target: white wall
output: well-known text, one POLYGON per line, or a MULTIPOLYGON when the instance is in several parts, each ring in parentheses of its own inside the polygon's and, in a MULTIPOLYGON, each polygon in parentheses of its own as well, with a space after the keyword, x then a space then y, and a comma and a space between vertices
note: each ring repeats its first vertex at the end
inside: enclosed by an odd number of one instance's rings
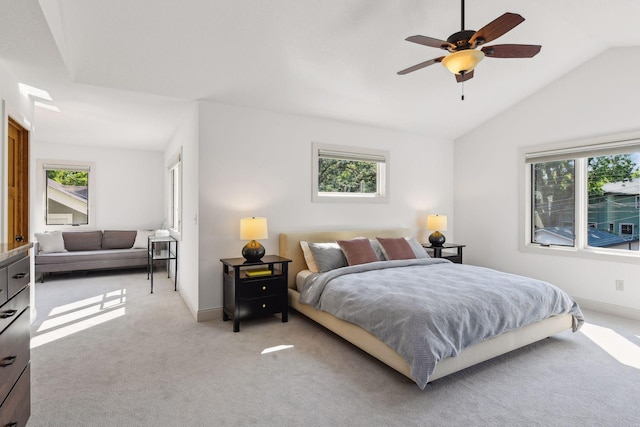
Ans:
POLYGON ((198 105, 195 103, 185 116, 183 122, 166 148, 164 155, 164 164, 162 170, 164 177, 164 194, 165 218, 168 218, 168 214, 170 195, 170 184, 168 170, 169 163, 175 154, 182 148, 182 229, 179 242, 178 271, 178 287, 180 293, 195 319, 200 320, 199 301, 200 285, 198 271, 198 245, 199 240, 198 211, 199 204, 198 199, 199 179, 198 170, 199 166, 198 141, 198 105))
POLYGON ((6 166, 7 152, 7 137, 8 127, 7 125, 9 116, 18 122, 26 129, 32 131, 33 115, 33 105, 30 99, 19 92, 18 83, 13 76, 0 64, 0 170, 0 242, 7 242, 7 218, 5 213, 8 212, 8 203, 6 187, 7 177, 8 170, 6 166))
MULTIPOLYGON (((446 214, 452 218, 447 237, 452 242, 455 223, 453 219, 452 171, 453 149, 452 141, 429 138, 423 136, 340 122, 202 102, 200 106, 200 253, 200 310, 222 307, 222 270, 219 258, 238 257, 245 242, 239 240, 239 219, 248 216, 264 216, 268 218, 269 239, 261 242, 269 253, 278 254, 278 236, 279 232, 306 229, 386 227, 401 226, 413 228, 418 233, 420 224, 428 213, 446 214), (311 203, 311 145, 312 141, 332 144, 357 146, 390 151, 390 204, 361 203, 311 203)), ((419 238, 427 240, 421 232, 419 238)))
POLYGON ((468 262, 547 280, 561 287, 573 296, 599 307, 640 309, 640 263, 614 262, 561 256, 554 252, 552 256, 519 252, 519 195, 522 191, 520 178, 523 170, 519 152, 520 147, 611 134, 616 134, 639 129, 637 101, 640 97, 640 83, 634 71, 640 67, 640 47, 610 50, 581 66, 566 76, 468 134, 455 142, 455 195, 456 233, 461 243, 466 243, 465 257, 468 262), (625 292, 615 291, 615 279, 625 280, 625 292))
POLYGON ((31 233, 44 231, 44 211, 42 191, 35 181, 37 159, 85 161, 95 162, 95 198, 96 220, 95 229, 119 229, 130 230, 159 228, 164 218, 163 169, 163 153, 159 151, 129 150, 116 148, 77 146, 39 141, 37 132, 33 132, 30 157, 31 201, 31 233))

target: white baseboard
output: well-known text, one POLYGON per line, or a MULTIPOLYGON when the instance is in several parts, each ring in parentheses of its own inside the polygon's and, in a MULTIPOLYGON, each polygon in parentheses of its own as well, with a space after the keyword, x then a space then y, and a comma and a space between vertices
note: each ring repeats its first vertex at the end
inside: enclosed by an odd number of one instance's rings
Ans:
POLYGON ((636 320, 640 320, 640 310, 628 307, 621 306, 582 298, 574 297, 574 300, 583 308, 596 311, 603 313, 624 317, 636 320))
POLYGON ((223 307, 202 310, 198 310, 190 304, 190 301, 182 295, 183 301, 190 312, 196 321, 197 322, 202 322, 212 320, 221 319, 223 312, 223 307))
POLYGON ((198 310, 196 317, 197 322, 203 322, 205 321, 221 319, 223 311, 222 307, 214 308, 202 310, 198 310))

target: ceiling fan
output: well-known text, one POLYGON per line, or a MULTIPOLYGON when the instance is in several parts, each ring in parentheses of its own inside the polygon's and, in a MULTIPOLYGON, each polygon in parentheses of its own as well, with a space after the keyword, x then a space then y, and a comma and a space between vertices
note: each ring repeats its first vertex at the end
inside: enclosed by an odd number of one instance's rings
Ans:
POLYGON ((525 20, 521 15, 508 12, 499 17, 477 31, 465 30, 465 13, 464 0, 461 0, 461 31, 452 34, 446 41, 420 35, 410 36, 406 40, 415 43, 431 47, 439 48, 451 52, 447 55, 431 59, 398 72, 400 76, 440 62, 455 75, 456 81, 460 83, 471 79, 474 75, 474 68, 485 56, 496 58, 530 58, 536 55, 541 49, 541 45, 505 44, 487 46, 483 45, 494 40, 503 35, 521 23, 525 20), (480 50, 475 49, 482 45, 480 50))

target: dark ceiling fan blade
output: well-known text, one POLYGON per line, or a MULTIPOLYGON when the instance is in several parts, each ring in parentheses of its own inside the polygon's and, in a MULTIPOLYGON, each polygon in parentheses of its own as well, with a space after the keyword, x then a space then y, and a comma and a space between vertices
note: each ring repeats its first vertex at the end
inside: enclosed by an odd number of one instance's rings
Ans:
POLYGON ((414 36, 410 36, 404 40, 427 46, 432 47, 443 49, 447 49, 450 47, 455 48, 455 45, 446 41, 420 35, 416 35, 414 36))
POLYGON ((469 71, 471 72, 466 72, 463 74, 456 74, 455 77, 457 82, 460 83, 469 80, 474 77, 474 70, 469 71))
POLYGON ((413 66, 398 72, 397 74, 402 75, 415 71, 434 64, 437 63, 441 62, 444 57, 443 55, 443 57, 435 58, 424 62, 413 66))
POLYGON ((507 12, 479 30, 473 35, 469 41, 470 45, 475 42, 479 45, 489 42, 496 39, 512 29, 521 23, 525 20, 521 15, 507 12))
POLYGON ((489 57, 500 58, 531 58, 541 51, 541 45, 506 44, 501 45, 484 46, 480 49, 489 57))

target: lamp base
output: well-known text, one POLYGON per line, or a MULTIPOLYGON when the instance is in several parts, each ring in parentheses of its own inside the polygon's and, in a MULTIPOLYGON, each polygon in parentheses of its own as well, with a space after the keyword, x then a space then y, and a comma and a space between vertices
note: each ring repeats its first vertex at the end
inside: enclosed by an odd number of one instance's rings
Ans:
POLYGON ((243 247, 242 252, 242 256, 249 262, 256 262, 260 261, 265 254, 265 248, 258 241, 252 240, 243 247))
POLYGON ((440 232, 438 231, 434 231, 429 237, 428 239, 432 246, 437 247, 441 247, 445 243, 446 239, 444 235, 440 232))

